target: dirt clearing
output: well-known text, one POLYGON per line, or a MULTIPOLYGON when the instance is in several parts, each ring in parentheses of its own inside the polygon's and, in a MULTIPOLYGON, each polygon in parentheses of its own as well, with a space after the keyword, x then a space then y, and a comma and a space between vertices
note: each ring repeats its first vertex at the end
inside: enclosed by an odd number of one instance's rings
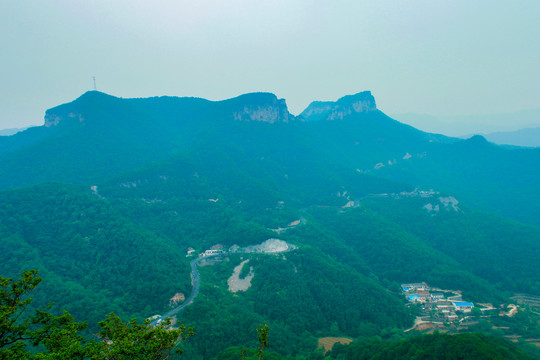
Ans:
POLYGON ((324 354, 331 350, 336 343, 347 344, 351 343, 352 339, 347 338, 333 337, 327 337, 323 338, 318 339, 318 348, 324 347, 324 354))

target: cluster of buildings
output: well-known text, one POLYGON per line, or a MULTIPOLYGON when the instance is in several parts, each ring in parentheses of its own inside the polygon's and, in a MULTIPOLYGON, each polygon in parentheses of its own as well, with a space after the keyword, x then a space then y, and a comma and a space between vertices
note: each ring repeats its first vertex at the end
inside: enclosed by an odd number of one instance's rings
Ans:
POLYGON ((436 317, 449 321, 458 320, 459 318, 456 312, 462 312, 463 314, 470 313, 474 305, 472 302, 468 302, 463 300, 460 294, 452 291, 432 291, 428 285, 424 282, 422 283, 401 284, 401 288, 405 296, 409 302, 423 304, 422 308, 436 317), (448 292, 452 293, 452 296, 447 296, 448 292))
MULTIPOLYGON (((210 250, 206 250, 198 255, 198 257, 203 257, 213 255, 224 254, 225 252, 224 250, 218 249, 208 249, 210 250)), ((186 257, 191 257, 195 255, 196 253, 195 249, 194 249, 190 247, 187 251, 186 257)))
MULTIPOLYGON (((271 238, 273 239, 268 239, 260 244, 243 247, 236 245, 231 246, 228 250, 225 250, 223 245, 217 244, 211 247, 211 249, 206 250, 198 255, 198 257, 203 257, 222 254, 233 253, 251 253, 276 254, 286 252, 296 249, 296 246, 279 239, 271 238)), ((186 257, 192 257, 196 255, 196 249, 189 247, 186 254, 186 257)), ((296 222, 290 223, 296 226, 300 221, 299 219, 297 224, 296 222)))

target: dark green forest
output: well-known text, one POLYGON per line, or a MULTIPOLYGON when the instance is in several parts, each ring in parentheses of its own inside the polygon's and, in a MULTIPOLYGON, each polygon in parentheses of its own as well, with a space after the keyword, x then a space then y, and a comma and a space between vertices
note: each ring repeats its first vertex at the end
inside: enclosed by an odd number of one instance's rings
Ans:
POLYGON ((465 360, 482 359, 490 360, 501 359, 531 359, 527 355, 519 350, 514 346, 503 340, 481 334, 474 333, 470 334, 449 335, 441 334, 426 335, 399 341, 384 342, 379 339, 368 339, 356 342, 346 346, 339 346, 331 352, 330 358, 335 359, 339 358, 350 359, 371 359, 375 360, 392 359, 431 359, 446 360, 461 359, 465 360))
MULTIPOLYGON (((446 335, 395 341, 419 335, 416 331, 403 332, 412 327, 420 307, 408 303, 399 288, 402 283, 427 282, 430 286, 461 291, 465 299, 505 309, 516 293, 539 296, 540 216, 539 149, 499 147, 480 137, 463 140, 425 133, 387 117, 382 111, 347 112, 352 103, 366 99, 348 96, 335 104, 347 116, 334 120, 324 111, 315 118, 294 117, 273 94, 257 93, 219 102, 195 98, 123 99, 91 91, 72 102, 48 110, 45 117, 55 125, 32 128, 12 136, 0 137, 0 276, 15 277, 25 270, 38 269, 43 280, 33 293, 30 311, 52 303, 50 311, 59 315, 64 308, 77 320, 89 323, 83 337, 99 332, 99 322, 113 311, 124 323, 135 317, 142 320, 171 310, 170 299, 178 293, 186 297, 193 291, 188 247, 198 254, 216 245, 226 251, 233 245, 245 247, 276 238, 295 246, 293 250, 282 254, 226 254, 199 268, 201 289, 193 303, 175 316, 179 322, 196 328, 196 333, 182 344, 185 359, 233 358, 247 348, 246 359, 257 355, 256 327, 264 322, 272 329, 266 357, 323 358, 316 346, 319 338, 332 336, 356 339, 348 348, 337 344, 331 358, 363 358, 356 350, 365 345, 375 353, 404 352, 421 359, 415 348, 459 349, 446 335), (237 265, 247 259, 254 275, 247 291, 229 292, 228 281, 237 265), (269 122, 254 116, 276 116, 269 122)), ((519 336, 523 339, 540 339, 536 309, 522 305, 515 318, 486 318, 469 328, 496 336, 519 336)), ((506 347, 508 342, 480 335, 459 335, 456 339, 488 356, 483 347, 506 347)), ((524 341, 516 344, 532 356, 538 356, 524 341)), ((508 357, 522 355, 511 346, 508 357)), ((251 271, 244 266, 241 278, 251 271)))

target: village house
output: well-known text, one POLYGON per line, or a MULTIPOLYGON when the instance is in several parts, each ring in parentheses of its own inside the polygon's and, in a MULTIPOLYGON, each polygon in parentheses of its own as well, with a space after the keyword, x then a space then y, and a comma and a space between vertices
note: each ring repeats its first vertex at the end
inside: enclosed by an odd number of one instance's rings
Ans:
POLYGON ((409 295, 407 296, 409 301, 412 302, 422 303, 426 303, 428 300, 426 296, 416 295, 417 294, 413 295, 409 295))
POLYGON ((430 293, 430 287, 424 282, 420 283, 407 283, 401 285, 403 294, 410 303, 419 304, 420 316, 425 316, 431 323, 436 324, 446 325, 446 322, 454 323, 462 318, 472 311, 474 304, 463 300, 459 291, 441 290, 437 289, 435 293, 430 293), (454 292, 455 294, 446 298, 446 292, 454 292), (441 322, 444 318, 445 324, 441 322))
POLYGON ((474 304, 470 302, 453 302, 453 305, 457 312, 457 310, 459 310, 465 312, 470 312, 474 306, 474 304))
POLYGON ((225 252, 223 250, 213 249, 209 249, 211 250, 206 250, 205 252, 200 254, 199 257, 214 255, 221 254, 225 252))
POLYGON ((429 288, 426 283, 412 283, 408 284, 402 284, 401 287, 403 291, 407 292, 417 290, 425 290, 429 289, 429 288))

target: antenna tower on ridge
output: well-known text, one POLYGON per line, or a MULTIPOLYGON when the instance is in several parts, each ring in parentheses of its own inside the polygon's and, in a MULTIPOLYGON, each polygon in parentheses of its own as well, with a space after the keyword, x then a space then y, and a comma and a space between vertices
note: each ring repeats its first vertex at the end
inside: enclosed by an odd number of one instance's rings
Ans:
POLYGON ((94 91, 98 90, 97 89, 96 84, 96 80, 95 76, 93 76, 93 79, 94 91))

